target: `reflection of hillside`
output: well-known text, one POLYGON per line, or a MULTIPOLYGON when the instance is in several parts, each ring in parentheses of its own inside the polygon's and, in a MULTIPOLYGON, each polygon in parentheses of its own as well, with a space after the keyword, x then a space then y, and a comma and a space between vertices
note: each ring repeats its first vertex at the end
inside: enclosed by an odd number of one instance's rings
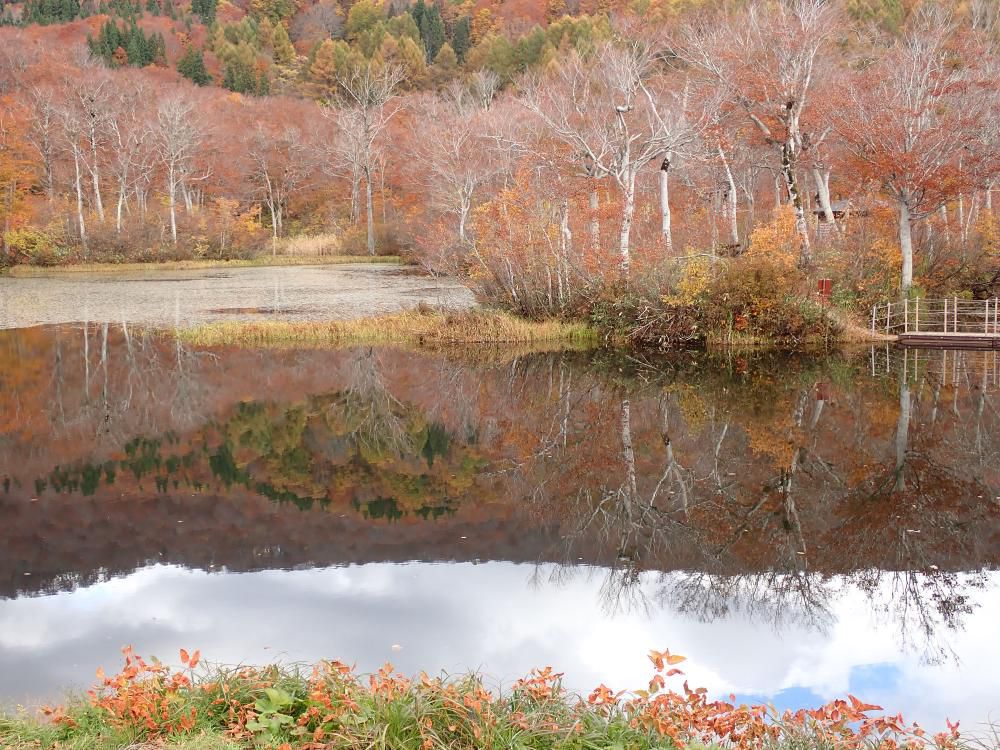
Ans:
POLYGON ((606 603, 626 605, 648 572, 666 572, 661 595, 696 617, 713 618, 742 607, 773 621, 798 617, 821 623, 833 592, 831 577, 874 591, 890 576, 898 582, 896 605, 943 623, 960 620, 971 573, 1000 564, 1000 426, 995 392, 911 371, 902 382, 866 377, 867 359, 730 359, 693 355, 642 363, 604 353, 524 356, 494 364, 397 351, 199 352, 125 328, 90 328, 0 333, 0 510, 6 520, 0 558, 0 595, 71 587, 159 560, 200 568, 237 570, 419 559, 584 562, 607 567, 606 603))

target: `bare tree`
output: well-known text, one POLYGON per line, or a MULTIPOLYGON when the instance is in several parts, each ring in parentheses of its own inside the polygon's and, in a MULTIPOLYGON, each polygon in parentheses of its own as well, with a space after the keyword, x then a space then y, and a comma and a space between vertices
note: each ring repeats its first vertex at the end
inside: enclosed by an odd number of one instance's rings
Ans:
POLYGON ((586 57, 573 52, 549 76, 529 82, 523 100, 525 106, 560 140, 572 148, 584 164, 584 172, 595 179, 609 175, 614 181, 621 195, 621 217, 618 248, 622 270, 627 274, 629 270, 631 230, 635 209, 636 176, 656 157, 681 148, 693 139, 693 131, 686 123, 679 99, 669 95, 654 46, 642 41, 633 41, 626 45, 606 43, 586 57))
POLYGON ((85 148, 80 152, 90 176, 94 207, 101 222, 106 221, 101 190, 100 172, 109 133, 109 121, 113 104, 112 80, 107 71, 92 63, 85 67, 83 75, 66 84, 67 92, 71 94, 71 100, 78 111, 78 118, 85 141, 85 148))
POLYGON ((87 233, 84 211, 83 184, 83 172, 85 159, 83 142, 84 127, 77 112, 71 107, 65 107, 59 110, 59 118, 63 149, 69 152, 72 158, 74 170, 74 185, 76 201, 77 226, 81 242, 84 248, 85 258, 88 254, 87 233))
MULTIPOLYGON (((457 234, 460 242, 465 243, 468 239, 468 222, 476 193, 505 169, 504 160, 495 155, 497 140, 493 112, 478 108, 467 101, 443 102, 436 97, 424 97, 416 104, 427 129, 416 145, 421 159, 419 170, 431 194, 444 211, 454 215, 457 220, 457 234)), ((476 104, 481 105, 482 101, 477 99, 476 104)))
POLYGON ((771 6, 751 5, 746 11, 700 29, 686 28, 676 46, 676 52, 690 64, 705 72, 725 96, 740 107, 767 143, 777 150, 785 189, 795 212, 796 229, 799 236, 801 261, 805 266, 812 262, 805 208, 797 176, 799 158, 807 140, 803 130, 803 116, 814 85, 818 61, 825 46, 832 19, 830 5, 824 0, 790 0, 771 6))
POLYGON ((59 134, 59 114, 54 91, 49 87, 32 86, 28 91, 28 102, 32 115, 30 128, 26 138, 38 154, 41 161, 42 171, 41 180, 50 205, 55 201, 55 162, 58 150, 59 134))
POLYGON ((159 158, 164 168, 170 217, 172 241, 176 244, 177 238, 176 206, 178 191, 184 181, 185 175, 191 172, 194 158, 203 137, 201 128, 195 117, 195 104, 190 97, 182 93, 175 93, 162 100, 158 108, 155 136, 159 158))
POLYGON ((337 111, 336 119, 341 131, 340 151, 345 160, 365 182, 367 221, 367 248, 369 255, 374 255, 376 250, 375 242, 373 198, 373 175, 382 138, 391 120, 402 106, 395 100, 395 92, 406 74, 402 67, 393 65, 375 66, 370 63, 350 69, 338 77, 344 107, 337 111))
POLYGON ((911 223, 930 215, 964 190, 987 184, 998 168, 990 139, 982 137, 983 128, 995 117, 996 93, 988 68, 980 63, 981 51, 955 37, 956 25, 949 14, 939 8, 924 8, 917 14, 910 28, 879 61, 865 69, 851 87, 850 106, 838 115, 837 124, 840 134, 896 204, 898 219, 898 237, 902 255, 901 291, 906 294, 912 285, 914 256, 911 223))
POLYGON ((301 131, 292 125, 275 132, 268 132, 260 122, 245 139, 250 166, 249 175, 255 190, 269 210, 272 224, 272 251, 276 253, 277 241, 283 230, 284 212, 291 194, 302 187, 309 173, 308 154, 301 131))
POLYGON ((152 139, 150 129, 140 105, 149 93, 141 82, 123 89, 118 95, 114 109, 108 119, 108 126, 113 153, 111 164, 116 183, 117 202, 116 207, 116 231, 121 234, 123 226, 123 214, 129 194, 133 192, 137 180, 141 174, 143 163, 151 159, 152 151, 150 143, 152 139))
POLYGON ((469 90, 481 108, 485 110, 489 109, 500 90, 502 83, 500 76, 490 69, 482 69, 470 75, 469 84, 469 90))

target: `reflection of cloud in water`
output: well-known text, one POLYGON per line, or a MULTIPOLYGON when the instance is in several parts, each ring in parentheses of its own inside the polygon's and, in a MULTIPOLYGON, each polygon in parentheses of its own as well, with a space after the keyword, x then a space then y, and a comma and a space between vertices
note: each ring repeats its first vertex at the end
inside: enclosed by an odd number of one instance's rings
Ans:
MULTIPOLYGON (((507 683, 533 667, 549 664, 566 671, 568 685, 582 691, 603 682, 615 687, 642 686, 650 673, 644 654, 649 647, 666 647, 689 656, 686 672, 692 684, 707 686, 717 696, 732 692, 788 704, 811 694, 829 698, 855 689, 862 697, 932 726, 940 726, 946 715, 973 725, 999 708, 1000 676, 991 669, 960 672, 957 664, 930 665, 898 649, 898 631, 874 621, 867 595, 847 586, 830 604, 832 618, 824 632, 792 620, 780 631, 737 610, 706 623, 665 606, 608 613, 598 605, 606 570, 582 569, 583 574, 563 578, 560 585, 529 585, 535 571, 531 566, 499 563, 441 565, 416 563, 217 575, 160 565, 67 594, 0 602, 0 694, 6 700, 43 699, 70 685, 86 686, 98 664, 110 669, 120 662, 119 646, 130 642, 141 653, 171 658, 181 646, 202 649, 208 659, 232 663, 342 658, 370 671, 389 658, 404 672, 441 668, 453 672, 475 667, 507 683)), ((950 635, 957 658, 971 664, 1000 664, 1000 646, 994 632, 1000 610, 994 573, 985 592, 976 592, 980 606, 965 619, 965 629, 950 635)), ((640 582, 654 600, 662 582, 650 574, 640 582)))

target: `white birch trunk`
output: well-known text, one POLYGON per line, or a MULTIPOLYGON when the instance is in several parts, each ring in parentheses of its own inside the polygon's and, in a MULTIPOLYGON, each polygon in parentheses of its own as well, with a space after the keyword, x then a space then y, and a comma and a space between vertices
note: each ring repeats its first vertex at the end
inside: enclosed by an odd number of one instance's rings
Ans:
POLYGON ((673 246, 672 241, 671 215, 669 197, 669 171, 672 153, 668 152, 664 155, 659 172, 659 179, 661 223, 661 230, 664 241, 665 249, 668 254, 672 253, 673 246))
POLYGON ((84 214, 83 201, 82 178, 80 164, 80 154, 74 146, 73 153, 74 157, 75 179, 75 188, 77 203, 77 217, 80 236, 85 252, 85 257, 87 254, 87 235, 84 214))
POLYGON ((729 226, 729 243, 731 247, 738 247, 740 243, 739 235, 737 209, 738 207, 736 185, 730 166, 721 145, 718 145, 718 152, 723 165, 728 184, 727 203, 727 215, 729 226))
POLYGON ((366 167, 365 170, 366 195, 367 223, 367 249, 369 256, 374 256, 376 250, 374 220, 373 197, 373 189, 371 179, 371 169, 366 167))
POLYGON ((630 233, 634 215, 635 201, 635 170, 630 170, 624 175, 623 194, 623 212, 620 233, 619 247, 621 268, 626 277, 630 270, 630 233))
POLYGON ((591 244, 594 249, 600 248, 600 231, 599 208, 599 194, 596 186, 590 191, 589 204, 591 215, 590 224, 591 244))
POLYGON ((813 167, 812 173, 821 209, 823 213, 824 222, 836 226, 835 219, 830 198, 828 182, 830 169, 822 170, 818 167, 813 167))
POLYGON ((905 198, 898 200, 898 218, 899 224, 898 233, 902 257, 901 290, 902 294, 906 295, 912 286, 913 272, 913 250, 911 232, 911 217, 908 202, 905 198))

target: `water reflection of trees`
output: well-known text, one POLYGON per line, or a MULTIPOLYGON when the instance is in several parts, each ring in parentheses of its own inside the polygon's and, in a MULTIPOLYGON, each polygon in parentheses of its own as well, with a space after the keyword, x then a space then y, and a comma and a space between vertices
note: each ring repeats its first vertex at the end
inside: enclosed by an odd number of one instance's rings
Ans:
MULTIPOLYGON (((578 562, 603 573, 602 600, 608 608, 668 606, 703 621, 734 615, 780 626, 829 628, 834 602, 858 590, 931 660, 947 652, 937 637, 967 616, 983 569, 997 565, 1000 430, 995 377, 971 354, 872 369, 866 357, 795 358, 682 355, 646 360, 603 352, 493 357, 471 352, 442 355, 371 349, 324 352, 203 352, 125 325, 20 334, 10 353, 17 366, 0 371, 8 419, 0 423, 0 454, 9 468, 49 464, 38 491, 106 495, 215 494, 221 497, 265 497, 321 512, 331 506, 375 524, 459 514, 486 529, 523 528, 519 519, 530 518, 537 531, 530 559, 564 561, 554 581, 580 573, 578 562)), ((464 553, 484 560, 503 556, 499 534, 464 553)), ((17 492, 18 472, 0 466, 7 493, 17 492)), ((409 555, 438 560, 438 549, 409 555)))
MULTIPOLYGON (((781 626, 792 624, 824 629, 830 625, 833 602, 852 590, 865 592, 873 609, 895 622, 902 638, 929 660, 945 658, 949 652, 944 632, 956 629, 972 607, 971 593, 986 580, 977 566, 997 564, 982 558, 996 529, 997 476, 983 471, 983 456, 994 456, 998 447, 996 396, 984 378, 963 394, 959 385, 946 386, 932 368, 899 375, 895 429, 878 446, 872 439, 872 420, 888 425, 888 381, 871 381, 867 387, 831 387, 829 372, 809 373, 783 392, 728 379, 720 390, 704 377, 697 418, 691 419, 691 393, 670 369, 644 373, 642 388, 622 388, 617 421, 609 407, 601 416, 620 432, 620 455, 604 457, 599 488, 584 487, 560 506, 565 513, 564 560, 575 561, 577 547, 590 538, 613 550, 602 589, 605 605, 611 608, 664 604, 704 621, 735 614, 781 626), (948 418, 940 416, 942 386, 952 388, 948 418), (645 423, 637 436, 634 424, 639 409, 645 423), (640 469, 636 456, 641 443, 647 458, 640 469), (827 403, 832 399, 836 408, 831 418, 827 403), (656 575, 657 585, 649 586, 649 573, 656 575), (774 414, 773 403, 789 411, 774 414)), ((560 469, 579 477, 582 466, 553 445, 541 457, 547 466, 523 465, 524 476, 541 475, 549 489, 560 469)), ((556 494, 534 492, 541 502, 561 504, 556 494)), ((579 400, 565 393, 562 403, 579 400)))

